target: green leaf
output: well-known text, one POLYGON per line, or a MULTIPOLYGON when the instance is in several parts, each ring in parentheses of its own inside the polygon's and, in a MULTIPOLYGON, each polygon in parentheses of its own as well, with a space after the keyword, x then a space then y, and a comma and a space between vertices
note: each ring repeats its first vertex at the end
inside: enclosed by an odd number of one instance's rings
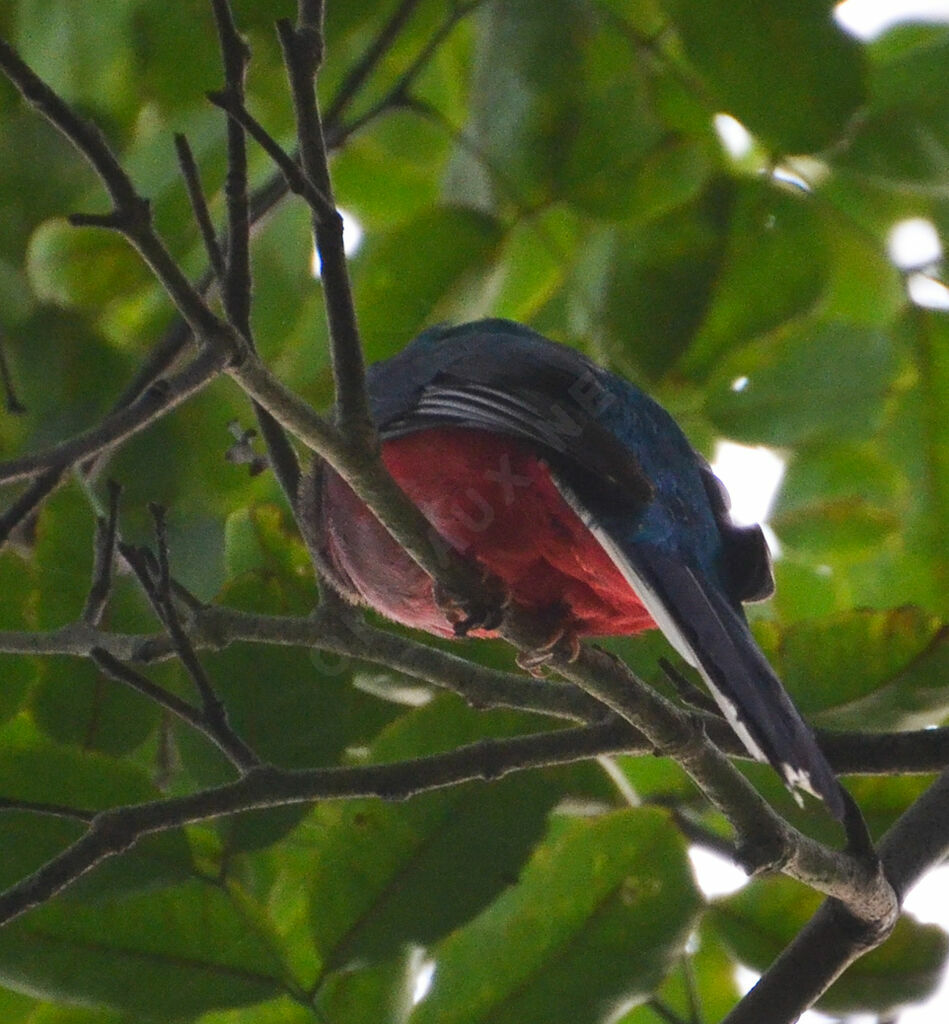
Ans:
POLYGON ((240 1006, 272 998, 280 993, 282 969, 273 952, 250 930, 224 894, 210 885, 194 882, 161 891, 111 899, 88 905, 60 900, 38 909, 0 930, 0 984, 46 999, 106 1007, 138 1017, 178 1020, 218 1007, 240 1006))
POLYGON ((450 141, 443 129, 412 111, 396 111, 361 130, 333 161, 334 187, 342 205, 354 214, 368 230, 391 229, 428 211, 437 203, 440 190, 436 167, 447 159, 450 141), (380 176, 386 179, 386 189, 378 188, 380 176))
POLYGON ((701 74, 719 109, 731 114, 780 153, 800 153, 821 150, 837 140, 865 98, 863 54, 860 45, 836 25, 824 0, 780 0, 774 3, 759 3, 754 0, 719 0, 699 5, 683 0, 668 0, 668 5, 689 56, 701 74))
POLYGON ((120 105, 127 112, 135 107, 136 93, 132 71, 131 49, 128 44, 128 12, 132 4, 127 0, 122 0, 114 6, 110 17, 103 18, 100 11, 64 0, 18 0, 17 42, 22 56, 36 71, 69 100, 102 106, 115 111, 120 105))
POLYGON ((159 714, 157 706, 146 698, 120 683, 107 678, 91 661, 76 658, 50 657, 39 663, 36 681, 30 695, 30 706, 37 725, 54 740, 116 755, 127 753, 139 746, 158 724, 159 714))
POLYGON ((772 518, 771 523, 782 543, 817 561, 835 561, 848 559, 875 552, 899 527, 899 520, 895 513, 858 498, 852 497, 826 501, 772 518))
POLYGON ((272 613, 278 610, 288 614, 306 614, 313 606, 316 594, 309 557, 296 528, 284 509, 268 502, 237 509, 228 516, 224 531, 224 570, 230 581, 221 596, 231 606, 236 605, 249 612, 272 613), (279 595, 279 604, 275 604, 275 595, 279 595))
MULTIPOLYGON (((161 795, 141 769, 101 754, 57 746, 36 736, 26 738, 7 732, 0 750, 0 794, 9 799, 70 807, 86 812, 159 799, 161 795)), ((191 872, 191 859, 188 846, 180 832, 147 837, 123 856, 105 861, 69 891, 74 894, 89 895, 147 888, 157 883, 180 880, 191 872)), ((22 812, 7 812, 0 819, 0 885, 10 885, 29 874, 80 836, 84 827, 72 820, 22 812)))
MULTIPOLYGON (((4 595, 4 600, 0 604, 0 628, 17 630, 30 627, 24 620, 24 614, 28 609, 28 602, 33 591, 33 582, 21 559, 7 550, 0 553, 0 590, 4 595)), ((0 725, 15 715, 20 709, 27 694, 28 688, 36 673, 36 663, 31 659, 5 656, 3 660, 3 680, 0 686, 0 725)))
MULTIPOLYGON (((826 285, 818 308, 827 319, 838 319, 850 323, 882 328, 889 326, 907 305, 906 288, 903 276, 890 259, 884 245, 886 236, 868 230, 849 216, 842 216, 822 204, 821 209, 822 230, 821 240, 826 246, 829 258, 826 285)), ((887 233, 892 225, 894 218, 886 224, 887 233)))
MULTIPOLYGON (((648 63, 633 60, 629 40, 611 27, 594 35, 589 30, 580 38, 587 44, 578 76, 571 81, 577 85, 575 93, 566 98, 561 129, 564 146, 559 154, 552 153, 552 185, 556 195, 570 200, 585 211, 601 217, 624 218, 637 212, 637 186, 647 158, 661 143, 662 133, 649 93, 648 63)), ((673 192, 694 191, 671 182, 673 192)), ((675 168, 687 167, 687 161, 673 161, 675 168)), ((654 167, 651 181, 655 183, 654 167)))
POLYGON ((489 1020, 495 1024, 555 1024, 591 1020, 619 1001, 643 998, 660 983, 674 957, 681 953, 700 902, 681 840, 662 812, 637 808, 593 818, 556 820, 546 841, 538 846, 517 883, 466 926, 449 936, 432 951, 436 967, 431 990, 412 1015, 412 1024, 470 1024, 489 1020))
POLYGON ((294 998, 286 996, 270 1001, 232 1009, 209 1011, 198 1018, 199 1024, 313 1024, 313 1013, 311 1009, 294 998))
POLYGON ((34 999, 0 987, 0 1014, 3 1020, 9 1024, 35 1024, 34 1008, 36 1004, 34 999))
MULTIPOLYGON (((237 643, 224 651, 202 657, 202 662, 226 708, 231 726, 264 761, 290 769, 336 764, 347 746, 368 740, 400 711, 396 705, 388 704, 353 687, 351 680, 352 665, 346 660, 315 660, 306 651, 237 643)), ((230 851, 258 849, 276 841, 288 833, 307 812, 304 805, 238 814, 218 824, 230 851)), ((220 784, 233 778, 233 769, 205 738, 181 726, 178 743, 183 763, 192 778, 205 785, 220 784)))
POLYGON ((888 189, 906 191, 920 184, 935 184, 945 179, 945 149, 949 139, 945 116, 949 96, 944 71, 949 54, 949 35, 944 26, 907 25, 896 28, 870 45, 870 100, 866 116, 857 124, 854 136, 835 158, 839 164, 873 178, 888 189))
POLYGON ((369 237, 355 265, 355 293, 361 331, 369 361, 393 355, 444 308, 465 279, 483 267, 496 250, 502 237, 498 222, 485 214, 460 207, 434 207, 389 232, 369 237))
POLYGON ((29 1024, 127 1024, 127 1018, 123 1019, 123 1015, 115 1011, 89 1007, 54 1005, 48 1004, 38 1005, 35 1011, 29 1016, 29 1024))
POLYGON ((879 424, 884 413, 882 401, 895 371, 891 339, 877 331, 841 323, 804 322, 791 323, 738 349, 720 364, 711 384, 705 406, 706 413, 726 436, 749 443, 792 445, 830 435, 865 436, 879 424))
POLYGON ((361 965, 351 970, 339 971, 330 976, 322 987, 316 1003, 323 1015, 334 1024, 363 1024, 370 1019, 375 1024, 405 1024, 409 1017, 413 1003, 413 995, 422 952, 415 949, 406 951, 402 956, 370 966, 361 965))
POLYGON ((721 188, 712 187, 691 206, 680 208, 658 220, 616 232, 606 261, 602 325, 624 361, 652 379, 661 376, 672 366, 691 341, 706 312, 721 265, 722 245, 716 222, 730 203, 730 186, 723 184, 721 188))
POLYGON ((941 721, 949 712, 944 682, 949 660, 949 633, 939 619, 911 606, 887 611, 850 611, 819 619, 798 622, 783 630, 772 624, 762 623, 756 631, 772 663, 806 714, 821 712, 820 723, 839 728, 918 728, 941 721))
POLYGON ((493 295, 493 313, 498 316, 521 321, 529 321, 563 284, 571 267, 574 247, 578 244, 578 222, 566 206, 554 206, 536 216, 522 220, 508 234, 498 255, 497 265, 491 288, 493 295))
POLYGON ((578 126, 573 117, 579 84, 584 81, 584 42, 591 30, 588 10, 572 0, 505 0, 487 7, 476 47, 468 131, 476 146, 465 147, 455 159, 451 195, 478 196, 488 207, 505 202, 524 208, 552 198, 554 177, 563 158, 566 124, 572 125, 571 136, 578 126))
POLYGON ((742 182, 737 188, 733 207, 729 212, 727 246, 708 311, 680 365, 689 376, 701 380, 737 345, 777 326, 812 307, 828 274, 828 253, 818 211, 810 198, 779 190, 770 182, 742 182))
MULTIPOLYGON (((702 1009, 703 1018, 707 1020, 722 1020, 738 1001, 740 995, 735 978, 735 964, 713 930, 703 925, 692 939, 693 944, 698 940, 698 948, 691 954, 687 963, 675 967, 656 994, 657 999, 680 1016, 683 1021, 687 1020, 696 1002, 702 1009)), ((614 1024, 668 1024, 668 1019, 646 1005, 635 1008, 617 1020, 614 1024)))
POLYGON ((76 307, 83 310, 97 310, 108 303, 150 287, 151 279, 139 256, 119 233, 100 229, 74 227, 63 220, 49 220, 40 226, 31 238, 26 267, 31 287, 41 300, 65 307, 76 307), (90 263, 96 264, 100 272, 95 274, 88 273, 90 263))
MULTIPOLYGON (((474 783, 420 795, 399 806, 372 799, 324 804, 315 809, 313 822, 312 915, 315 938, 329 965, 336 968, 366 958, 372 961, 391 957, 407 943, 431 943, 472 915, 514 878, 532 846, 543 832, 546 818, 570 784, 588 792, 592 775, 599 795, 609 793, 597 768, 524 772, 487 785, 474 783)), ((504 737, 526 730, 537 721, 521 714, 474 712, 453 698, 436 700, 387 727, 369 750, 373 761, 387 761, 426 755, 487 737, 504 737)))
POLYGON ((774 518, 819 506, 824 502, 859 498, 874 505, 887 506, 893 502, 899 491, 899 474, 895 466, 884 457, 875 443, 849 443, 836 441, 829 444, 798 448, 789 460, 776 502, 774 518))
MULTIPOLYGON (((845 1014, 868 1012, 894 1016, 900 1007, 923 1000, 933 993, 939 982, 949 945, 949 939, 939 927, 920 924, 904 915, 888 940, 852 965, 816 1005, 825 1012, 845 1014)), ((740 961, 761 974, 813 914, 820 902, 819 895, 789 879, 777 876, 756 881, 733 896, 712 905, 708 915, 710 922, 740 961)))
POLYGON ((913 311, 900 326, 899 339, 910 362, 903 387, 889 407, 881 442, 882 449, 904 476, 901 489, 902 509, 901 547, 891 565, 879 567, 876 591, 888 594, 888 603, 912 600, 944 615, 949 613, 949 547, 946 543, 945 526, 949 519, 949 324, 943 313, 913 311))

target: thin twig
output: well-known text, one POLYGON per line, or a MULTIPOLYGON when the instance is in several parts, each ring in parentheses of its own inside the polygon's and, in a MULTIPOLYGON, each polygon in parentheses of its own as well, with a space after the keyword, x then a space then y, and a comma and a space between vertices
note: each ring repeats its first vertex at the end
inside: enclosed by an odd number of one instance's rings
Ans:
POLYGON ((202 187, 198 168, 186 136, 177 132, 174 138, 179 165, 186 187, 194 216, 199 229, 204 247, 215 278, 219 281, 223 279, 225 271, 224 259, 211 218, 206 198, 202 187))
POLYGON ((663 1002, 655 996, 647 1001, 645 1005, 654 1013, 662 1019, 667 1024, 691 1024, 676 1013, 663 1002))
POLYGON ((659 753, 675 758, 710 800, 728 819, 737 832, 744 866, 752 872, 774 867, 824 893, 842 899, 855 914, 868 920, 887 919, 892 913, 897 898, 875 862, 831 850, 794 829, 777 814, 709 739, 694 718, 642 683, 621 660, 595 647, 585 647, 574 662, 560 655, 553 660, 553 667, 563 676, 603 702, 643 733, 659 753))
MULTIPOLYGON (((226 272, 223 283, 223 302, 227 318, 243 336, 251 340, 250 327, 251 279, 249 243, 246 142, 240 126, 229 120, 227 124, 227 172, 225 184, 225 195, 228 219, 226 272)), ((251 53, 237 31, 228 0, 211 0, 225 74, 225 92, 239 104, 243 103, 244 78, 251 53)))
POLYGON ((99 626, 111 591, 113 566, 117 539, 119 503, 122 488, 114 481, 109 481, 109 503, 107 517, 97 517, 93 574, 92 582, 81 617, 82 621, 92 626, 99 626))
POLYGON ((231 742, 233 734, 223 733, 209 723, 199 710, 176 695, 151 682, 148 678, 126 665, 102 648, 94 648, 90 653, 90 657, 106 676, 129 687, 170 712, 210 740, 231 762, 243 775, 249 767, 246 763, 246 751, 242 744, 231 742))
POLYGON ((135 573, 144 592, 166 630, 175 653, 194 684, 202 703, 201 721, 207 734, 211 735, 243 773, 259 764, 260 760, 249 746, 231 728, 225 707, 218 697, 180 621, 171 593, 167 538, 164 510, 153 504, 151 508, 155 521, 158 548, 157 574, 150 565, 149 553, 128 545, 120 545, 120 550, 135 573))
MULTIPOLYGON (((726 1018, 722 1024, 759 1024, 763 1019, 772 1024, 793 1024, 829 987, 851 963, 884 941, 896 923, 898 907, 891 917, 870 921, 857 919, 836 899, 824 902, 809 922, 726 1018)), ((914 882, 949 855, 949 817, 945 812, 949 799, 949 773, 947 769, 933 784, 893 825, 878 846, 882 869, 901 900, 914 882)))
POLYGON ((141 431, 201 390, 225 368, 230 355, 220 347, 206 347, 182 370, 173 376, 150 387, 133 405, 116 411, 99 424, 44 451, 0 463, 0 483, 42 476, 35 486, 47 493, 70 467, 90 456, 118 445, 141 431))
POLYGON ((343 221, 335 206, 328 166, 327 149, 314 84, 314 78, 322 58, 322 6, 318 1, 299 0, 299 27, 295 30, 286 19, 278 21, 277 27, 290 83, 298 134, 300 162, 306 176, 327 201, 328 209, 321 212, 314 211, 314 236, 321 263, 326 312, 329 329, 334 377, 336 383, 337 421, 341 431, 356 448, 372 451, 376 448, 375 430, 371 420, 365 383, 365 367, 343 242, 343 221))
POLYGON ((357 94, 372 72, 396 41, 418 4, 420 0, 402 0, 358 61, 345 75, 325 114, 325 125, 329 126, 338 122, 346 107, 357 94))
POLYGON ((689 680, 664 656, 658 659, 659 666, 675 688, 680 700, 688 706, 717 718, 722 718, 721 713, 714 701, 703 691, 699 689, 689 680))
POLYGON ((4 547, 18 529, 28 522, 30 516, 35 514, 39 506, 59 484, 69 470, 69 464, 59 464, 42 471, 23 491, 0 516, 0 548, 4 547))
POLYGON ((362 115, 347 124, 343 132, 343 140, 355 133, 367 124, 390 110, 413 106, 413 102, 409 98, 409 91, 438 48, 462 20, 483 4, 486 0, 468 0, 468 2, 455 4, 445 18, 419 52, 411 64, 381 99, 362 115))
POLYGON ((191 285, 153 229, 149 202, 137 193, 131 180, 97 127, 83 119, 25 64, 12 47, 0 38, 0 68, 25 99, 52 125, 59 130, 95 171, 112 201, 113 210, 106 214, 72 214, 69 219, 74 225, 102 227, 119 231, 133 244, 195 334, 203 343, 226 349, 230 358, 240 352, 240 340, 210 309, 201 296, 191 285))
POLYGON ((0 381, 2 385, 4 396, 4 401, 7 413, 14 415, 22 415, 28 411, 17 395, 6 351, 6 339, 0 331, 0 381))
POLYGON ((206 94, 209 101, 227 113, 230 118, 244 128, 268 155, 284 177, 290 191, 304 199, 316 217, 327 218, 334 216, 335 209, 330 201, 304 173, 298 162, 282 148, 233 93, 226 91, 213 91, 206 94))
MULTIPOLYGON (((309 617, 260 615, 204 604, 172 582, 175 598, 189 607, 192 645, 197 649, 217 649, 241 642, 309 648, 374 663, 455 692, 475 707, 509 707, 584 722, 602 720, 606 709, 577 687, 552 680, 540 680, 479 666, 457 655, 361 623, 338 626, 320 613, 309 617)), ((836 774, 930 774, 949 767, 949 727, 884 733, 816 731, 817 738, 836 774)), ((166 633, 147 635, 114 633, 91 628, 80 622, 46 632, 0 631, 0 653, 40 656, 48 655, 87 656, 93 647, 101 647, 122 660, 148 665, 176 657, 173 646, 166 633)), ((718 747, 734 758, 745 759, 750 756, 727 724, 717 720, 702 723, 718 747)), ((639 736, 629 749, 648 753, 652 748, 639 736)))
MULTIPOLYGON (((337 149, 357 130, 401 104, 400 93, 420 74, 440 43, 459 19, 474 9, 481 0, 452 9, 446 20, 424 47, 410 69, 394 89, 368 113, 348 127, 342 127, 340 120, 358 93, 358 89, 385 55, 394 39, 388 23, 381 30, 379 39, 386 39, 386 45, 373 44, 369 49, 375 56, 375 62, 366 62, 361 75, 345 79, 333 101, 324 126, 327 149, 337 149)), ((126 408, 170 368, 192 336, 190 327, 184 319, 177 321, 145 360, 116 402, 113 411, 126 408)), ((10 535, 59 485, 70 466, 45 470, 0 518, 0 548, 6 543, 10 535)), ((287 192, 286 180, 279 171, 255 191, 250 201, 251 224, 258 225, 287 192)), ((193 286, 200 296, 206 295, 216 278, 213 271, 204 274, 193 286)), ((291 472, 283 473, 276 464, 274 469, 280 479, 292 477, 291 472)), ((86 469, 94 472, 103 452, 95 462, 86 469)), ((288 484, 284 489, 289 493, 296 493, 288 484)))
MULTIPOLYGON (((673 807, 670 813, 676 826, 690 844, 703 848, 720 856, 739 867, 740 855, 734 842, 722 836, 700 823, 695 821, 683 810, 673 807)), ((663 801, 650 801, 661 805, 663 801)))
MULTIPOLYGON (((228 215, 226 267, 222 291, 226 316, 252 349, 256 350, 250 318, 252 289, 250 254, 250 220, 246 143, 243 127, 230 117, 227 126, 228 167, 225 188, 228 215)), ((212 0, 225 74, 225 94, 235 106, 244 109, 244 81, 250 52, 237 30, 228 0, 212 0)), ((261 434, 267 447, 270 463, 290 505, 294 510, 299 486, 300 470, 295 451, 282 428, 269 412, 255 402, 254 408, 261 434)))

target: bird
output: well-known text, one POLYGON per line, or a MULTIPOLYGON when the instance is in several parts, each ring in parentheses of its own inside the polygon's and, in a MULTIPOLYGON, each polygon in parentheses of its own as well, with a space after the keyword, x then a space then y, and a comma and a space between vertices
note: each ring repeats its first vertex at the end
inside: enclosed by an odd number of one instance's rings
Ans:
MULTIPOLYGON (((454 550, 504 587, 504 597, 551 623, 551 639, 575 650, 581 637, 635 634, 658 627, 681 657, 700 674, 719 708, 752 756, 773 766, 796 797, 800 789, 821 798, 834 817, 844 820, 845 795, 816 740, 753 637, 742 605, 770 597, 775 587, 770 554, 761 526, 737 525, 730 517, 728 492, 668 412, 636 386, 577 352, 511 320, 488 319, 427 329, 395 356, 368 367, 366 384, 383 463, 398 485, 431 524, 433 540, 454 550)), ((340 475, 324 463, 304 477, 300 498, 305 537, 317 568, 346 600, 373 608, 388 619, 440 636, 493 636, 501 616, 473 619, 447 599, 432 578, 409 557, 340 475)))

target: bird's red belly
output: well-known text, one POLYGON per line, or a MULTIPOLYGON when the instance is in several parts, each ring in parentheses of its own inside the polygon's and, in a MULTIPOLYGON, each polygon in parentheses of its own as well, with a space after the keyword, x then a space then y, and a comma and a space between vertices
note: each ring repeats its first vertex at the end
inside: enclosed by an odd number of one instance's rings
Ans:
MULTIPOLYGON (((563 624, 578 635, 630 634, 655 625, 613 562, 556 488, 545 464, 518 440, 463 428, 438 428, 387 441, 381 453, 388 470, 445 541, 505 583, 514 602, 537 611, 562 611, 563 624)), ((366 602, 397 622, 443 635, 452 635, 452 626, 433 598, 431 581, 401 549, 345 483, 335 473, 327 473, 324 494, 325 536, 328 557, 351 580, 366 602)))

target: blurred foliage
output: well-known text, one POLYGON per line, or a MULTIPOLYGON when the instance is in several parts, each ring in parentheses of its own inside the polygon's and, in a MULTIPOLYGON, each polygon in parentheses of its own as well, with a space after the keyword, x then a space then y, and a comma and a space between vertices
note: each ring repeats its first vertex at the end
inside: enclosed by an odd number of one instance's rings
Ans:
MULTIPOLYGON (((941 259, 899 269, 887 253, 894 224, 918 217, 949 233, 949 27, 908 25, 863 44, 843 34, 825 1, 485 0, 428 49, 453 5, 418 0, 381 62, 341 108, 334 101, 396 7, 395 0, 328 0, 328 59, 319 87, 334 131, 370 115, 333 155, 336 195, 364 232, 351 266, 369 358, 383 358, 435 320, 509 315, 585 351, 654 392, 709 456, 718 437, 775 448, 788 464, 771 520, 781 546, 776 599, 755 613, 759 639, 807 713, 833 727, 895 729, 941 722, 949 712, 946 610, 949 602, 949 303, 941 259), (725 113, 751 133, 736 153, 718 135, 725 113), (422 53, 428 55, 409 86, 392 91, 422 53), (929 306, 911 300, 928 284, 929 306)), ((187 1020, 208 1024, 482 1022, 659 1022, 658 1004, 686 1018, 695 999, 714 1020, 735 1000, 734 962, 762 970, 812 911, 816 898, 785 881, 758 882, 701 914, 682 839, 661 809, 628 809, 612 778, 592 763, 440 792, 403 804, 363 801, 255 815, 151 839, 0 933, 0 1017, 9 1022, 76 1024, 187 1020)), ((65 214, 106 208, 87 166, 0 81, 0 336, 25 413, 0 416, 0 458, 40 448, 97 422, 174 317, 134 253, 111 235, 67 227, 65 214)), ((157 5, 149 0, 7 0, 0 9, 0 30, 63 95, 100 124, 153 204, 163 236, 191 275, 203 270, 202 250, 175 163, 171 132, 185 131, 197 156, 215 218, 223 214, 224 124, 202 97, 222 79, 206 0, 157 5)), ((315 595, 305 554, 271 478, 226 461, 232 419, 250 426, 248 407, 224 381, 124 448, 108 469, 125 484, 125 539, 148 541, 150 500, 169 507, 174 571, 203 598, 262 613, 306 614, 315 595)), ((218 753, 79 661, 5 657, 0 693, 0 795, 94 809, 185 791, 229 777, 218 753)), ((527 715, 474 713, 448 697, 411 707, 401 680, 326 655, 242 646, 204 660, 239 729, 269 760, 291 767, 397 759, 545 726, 527 715)), ((325 329, 303 208, 287 201, 261 225, 254 242, 255 330, 263 357, 319 408, 332 399, 325 329)), ((54 629, 77 618, 89 581, 94 511, 88 492, 69 484, 0 556, 0 627, 54 629)), ((824 1000, 828 1011, 884 1013, 931 993, 947 948, 940 931, 905 921, 886 945, 848 971, 824 1000)), ((248 78, 249 107, 289 146, 293 125, 271 22, 293 13, 290 0, 238 0, 235 14, 255 54, 248 78)), ((17 812, 0 815, 0 876, 11 882, 77 836, 76 823, 17 812)), ((720 829, 676 765, 622 758, 623 783, 658 805, 676 802, 720 829)), ((924 780, 866 779, 853 785, 875 832, 887 827, 919 794, 924 780)), ((131 581, 119 579, 106 626, 136 633, 155 628, 131 581)), ((834 840, 820 809, 796 810, 768 771, 749 772, 799 825, 834 840)), ((661 642, 613 644, 652 680, 661 642)), ((184 694, 187 680, 170 664, 149 671, 154 680, 184 694)), ((466 645, 464 653, 493 664, 507 658, 494 645, 466 645)), ((266 158, 250 147, 255 183, 272 174, 266 158)))

